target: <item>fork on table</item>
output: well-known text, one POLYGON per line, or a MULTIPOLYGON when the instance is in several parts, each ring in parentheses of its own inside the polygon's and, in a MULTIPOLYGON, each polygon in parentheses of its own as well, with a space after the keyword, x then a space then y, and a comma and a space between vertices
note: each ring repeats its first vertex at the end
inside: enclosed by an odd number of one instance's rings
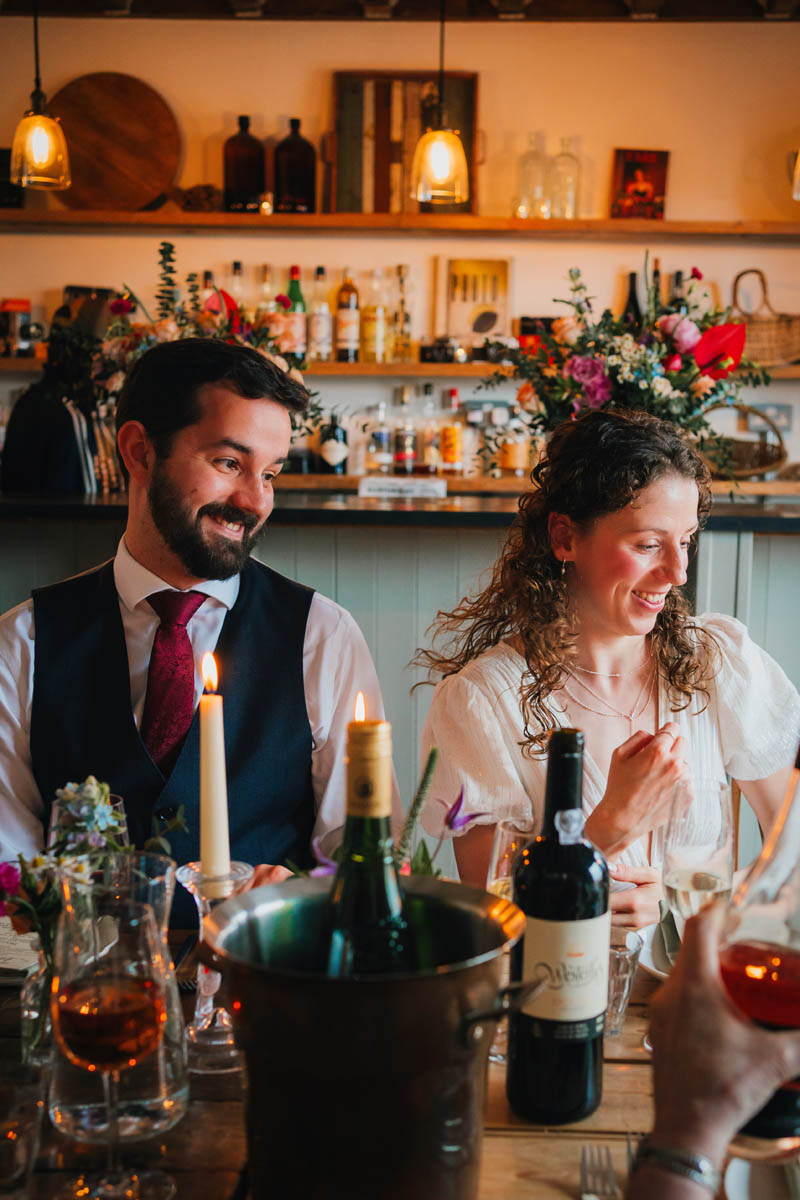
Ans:
POLYGON ((586 1144, 581 1149, 580 1176, 581 1200, 619 1200, 620 1192, 609 1149, 586 1144))

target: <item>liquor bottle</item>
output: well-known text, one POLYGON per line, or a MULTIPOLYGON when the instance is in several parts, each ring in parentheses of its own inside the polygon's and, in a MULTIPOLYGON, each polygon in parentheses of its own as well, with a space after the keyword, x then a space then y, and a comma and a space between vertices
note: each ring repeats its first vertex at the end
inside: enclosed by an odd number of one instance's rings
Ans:
POLYGON ((328 422, 320 427, 319 438, 319 457, 318 470, 322 473, 332 473, 342 475, 347 473, 348 448, 347 433, 341 424, 336 413, 331 411, 328 422))
POLYGON ((374 268, 371 273, 370 281, 361 313, 360 331, 361 347, 361 362, 380 363, 388 362, 389 322, 389 312, 385 294, 384 276, 381 268, 374 268))
POLYGON ((392 358, 399 362, 413 362, 413 353, 411 341, 411 321, 409 308, 408 285, 409 266, 405 264, 398 264, 396 268, 396 277, 397 299, 394 314, 392 336, 392 358))
POLYGON ((201 306, 205 305, 207 301, 215 295, 214 278, 212 270, 204 270, 202 280, 202 287, 199 296, 201 306))
POLYGON ((656 317, 662 312, 661 285, 661 281, 660 258, 654 258, 653 265, 651 288, 652 304, 653 312, 656 317))
POLYGON ((274 159, 275 191, 274 211, 288 213, 315 213, 315 203, 316 153, 313 146, 300 133, 300 119, 290 118, 290 134, 275 146, 274 159))
POLYGON ((521 853, 513 870, 513 899, 526 915, 525 933, 511 953, 511 977, 514 981, 546 978, 547 986, 510 1017, 506 1095, 516 1115, 538 1124, 555 1125, 581 1120, 595 1111, 601 1100, 603 1032, 607 1000, 610 927, 608 870, 601 854, 582 835, 584 820, 582 810, 583 734, 577 729, 554 730, 549 743, 543 830, 521 853))
POLYGON ((228 287, 231 296, 235 302, 240 313, 243 314, 245 297, 244 288, 243 267, 241 261, 235 260, 232 264, 231 275, 228 287))
POLYGON ((557 218, 576 219, 579 212, 580 166, 578 158, 571 152, 571 138, 562 137, 560 141, 560 151, 552 160, 549 176, 549 185, 552 217, 557 218))
POLYGON ((641 329, 642 321, 642 313, 637 294, 637 279, 636 272, 628 272, 628 292, 622 316, 623 322, 628 325, 631 333, 635 334, 641 329))
POLYGON ((499 446, 498 465, 502 476, 521 478, 529 474, 530 466, 531 439, 529 430, 520 416, 519 406, 514 406, 499 446))
POLYGON ((290 268, 289 284, 287 290, 287 296, 290 302, 290 307, 285 316, 285 326, 284 339, 282 344, 284 352, 294 354, 302 358, 306 354, 307 336, 306 305, 301 288, 300 279, 300 267, 293 264, 290 268))
POLYGON ((275 312, 277 308, 277 304, 273 293, 270 268, 268 264, 262 264, 258 298, 256 305, 256 312, 259 316, 275 312))
POLYGON ((349 274, 349 269, 344 267, 342 283, 337 293, 336 334, 336 361, 353 363, 358 362, 360 335, 359 293, 349 274))
POLYGON ((669 300, 669 307, 677 311, 682 312, 686 312, 686 302, 684 292, 683 276, 682 271, 675 271, 672 277, 672 287, 669 300))
MULTIPOLYGON (((800 749, 788 782, 781 809, 758 857, 734 893, 728 911, 721 942, 720 969, 722 980, 734 1004, 750 1019, 767 1028, 800 1028, 800 949, 797 938, 800 927, 800 749)), ((800 1149, 800 1079, 795 1079, 779 1089, 761 1110, 741 1129, 730 1145, 735 1156, 755 1160, 781 1156, 786 1157, 800 1149)))
POLYGON ((330 362, 332 351, 332 320, 328 296, 328 291, 325 266, 317 266, 315 273, 315 279, 311 299, 311 305, 308 317, 308 360, 316 362, 330 362))
POLYGON ((513 215, 520 218, 531 219, 548 219, 551 214, 551 205, 549 189, 549 164, 541 145, 542 137, 537 133, 529 133, 528 138, 528 148, 521 158, 519 165, 519 193, 513 215))
POLYGON ((448 395, 448 411, 439 429, 440 469, 443 474, 458 475, 463 474, 463 426, 460 416, 460 406, 458 388, 450 388, 448 395))
POLYGON ((382 401, 378 406, 376 422, 369 429, 368 456, 368 470, 386 474, 391 473, 393 462, 392 430, 386 421, 386 406, 382 401))
POLYGON ((385 721, 353 721, 347 728, 347 807, 340 862, 331 891, 327 971, 332 976, 354 976, 408 972, 411 968, 407 921, 394 859, 391 827, 392 763, 391 725, 385 721))
POLYGON ((401 390, 401 417, 394 432, 393 445, 393 471, 395 475, 402 475, 409 476, 416 473, 420 461, 419 446, 419 432, 410 411, 410 403, 411 391, 410 387, 404 386, 401 390))
POLYGON ((226 211, 258 211, 261 195, 265 189, 265 159, 263 144, 249 133, 250 116, 238 116, 239 132, 228 138, 224 145, 224 202, 226 211))
POLYGON ((419 453, 416 474, 427 475, 435 475, 439 473, 440 463, 439 425, 435 415, 433 395, 433 384, 427 381, 423 386, 423 395, 424 399, 422 420, 419 432, 419 453))

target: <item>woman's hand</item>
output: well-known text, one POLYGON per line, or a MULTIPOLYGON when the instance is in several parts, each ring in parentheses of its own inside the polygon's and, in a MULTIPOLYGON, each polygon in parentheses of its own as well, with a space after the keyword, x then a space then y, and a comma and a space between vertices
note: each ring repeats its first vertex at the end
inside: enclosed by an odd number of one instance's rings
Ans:
POLYGON ((667 722, 653 736, 639 730, 613 751, 605 795, 587 820, 585 835, 607 855, 616 855, 641 837, 664 823, 668 819, 674 786, 680 780, 688 777, 688 765, 685 759, 685 745, 676 722, 667 722))
POLYGON ((292 876, 292 871, 281 865, 261 864, 255 867, 253 874, 248 880, 235 889, 236 895, 264 885, 279 883, 292 876))
POLYGON ((612 891, 610 897, 610 907, 612 915, 612 923, 621 925, 627 928, 639 929, 658 922, 660 918, 659 902, 663 897, 660 871, 650 867, 634 867, 608 863, 611 879, 635 885, 618 891, 612 891))

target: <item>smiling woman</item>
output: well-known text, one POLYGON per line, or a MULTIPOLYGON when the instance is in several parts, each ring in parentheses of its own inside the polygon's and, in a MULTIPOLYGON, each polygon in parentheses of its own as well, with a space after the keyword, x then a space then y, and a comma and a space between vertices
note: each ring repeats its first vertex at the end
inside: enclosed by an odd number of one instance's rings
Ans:
MULTIPOLYGON (((615 861, 611 871, 619 886, 610 901, 616 920, 643 926, 658 919, 661 834, 675 783, 686 776, 724 779, 726 771, 740 782, 764 829, 771 825, 800 732, 800 698, 779 667, 752 643, 740 622, 714 614, 692 617, 682 592, 693 535, 704 524, 710 501, 707 467, 675 426, 647 414, 601 410, 557 427, 534 474, 535 488, 520 499, 520 510, 487 589, 438 617, 435 637, 449 639, 443 648, 420 652, 416 661, 444 679, 437 685, 423 736, 423 750, 434 744, 440 751, 433 793, 446 798, 464 788, 465 807, 485 813, 454 846, 464 881, 484 885, 494 825, 499 819, 538 826, 542 817, 545 771, 543 750, 554 727, 581 727, 586 737, 584 804, 587 836, 615 861)), ((438 814, 429 809, 422 821, 430 833, 440 833, 438 814)))

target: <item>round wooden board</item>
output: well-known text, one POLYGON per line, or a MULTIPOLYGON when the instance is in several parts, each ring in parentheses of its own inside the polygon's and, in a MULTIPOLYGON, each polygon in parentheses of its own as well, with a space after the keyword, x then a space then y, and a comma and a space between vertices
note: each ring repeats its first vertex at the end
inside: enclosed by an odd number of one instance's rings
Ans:
POLYGON ((61 202, 71 209, 136 211, 158 199, 173 184, 181 156, 181 135, 174 115, 162 97, 148 85, 132 76, 119 73, 103 72, 84 75, 73 80, 52 97, 49 106, 53 115, 60 118, 67 142, 72 172, 72 187, 58 194, 61 202))

